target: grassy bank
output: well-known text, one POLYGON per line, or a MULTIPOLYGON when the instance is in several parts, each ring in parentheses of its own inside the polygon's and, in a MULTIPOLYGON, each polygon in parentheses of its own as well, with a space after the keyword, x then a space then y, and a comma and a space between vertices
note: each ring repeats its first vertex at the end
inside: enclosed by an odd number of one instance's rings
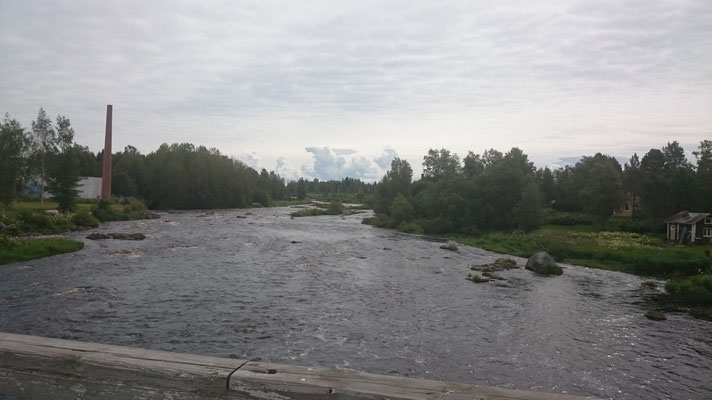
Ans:
POLYGON ((635 233, 579 230, 574 227, 546 226, 532 233, 517 232, 513 233, 492 233, 476 237, 464 235, 450 235, 453 239, 465 244, 500 253, 528 257, 539 251, 548 251, 557 261, 597 268, 647 275, 663 276, 678 275, 686 276, 710 270, 712 259, 709 255, 712 249, 712 245, 680 247, 668 245, 658 237, 635 233))
POLYGON ((60 254, 72 252, 82 249, 84 246, 83 242, 60 238, 22 239, 12 238, 5 235, 0 235, 0 265, 29 260, 60 254))

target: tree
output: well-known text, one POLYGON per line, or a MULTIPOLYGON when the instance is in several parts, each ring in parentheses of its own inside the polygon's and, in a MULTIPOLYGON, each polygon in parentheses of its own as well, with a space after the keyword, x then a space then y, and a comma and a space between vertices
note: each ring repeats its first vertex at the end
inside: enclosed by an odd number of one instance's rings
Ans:
POLYGON ((634 153, 629 162, 625 164, 623 174, 623 183, 624 191, 630 198, 632 202, 632 208, 633 216, 636 216, 639 203, 640 192, 643 179, 643 173, 641 169, 641 163, 636 153, 634 153))
POLYGON ((76 202, 79 192, 76 187, 79 181, 79 161, 74 146, 70 146, 63 149, 60 153, 51 155, 47 175, 47 187, 58 203, 58 207, 61 212, 66 212, 73 211, 76 207, 76 202))
POLYGON ((17 120, 10 118, 10 114, 6 114, 0 126, 0 202, 2 205, 2 217, 5 218, 5 208, 16 200, 16 196, 17 190, 27 177, 28 158, 31 142, 25 130, 17 120))
POLYGON ((667 171, 672 171, 678 168, 684 167, 688 167, 689 164, 684 153, 684 149, 681 147, 677 141, 673 141, 672 143, 668 142, 666 146, 661 149, 664 159, 664 169, 667 171))
POLYGON ((482 156, 482 160, 485 168, 489 168, 503 159, 503 154, 495 149, 489 149, 485 150, 482 156))
POLYGON ((696 159, 696 197, 698 201, 697 207, 704 212, 712 212, 712 140, 705 140, 701 141, 697 151, 692 152, 696 159))
POLYGON ((52 125, 52 122, 42 107, 40 109, 37 118, 31 125, 32 127, 33 139, 37 154, 39 158, 40 166, 40 180, 41 204, 44 205, 45 173, 45 162, 47 154, 55 153, 57 150, 57 135, 52 125))
POLYGON ((467 155, 463 160, 463 171, 466 177, 470 178, 479 175, 484 172, 485 165, 480 155, 475 154, 470 150, 467 155))
POLYGON ((305 199, 307 192, 306 187, 306 183, 304 179, 300 178, 297 182, 297 197, 300 201, 301 200, 305 199))
POLYGON ((544 218, 542 204, 542 197, 539 188, 533 180, 529 180, 525 185, 517 209, 517 217, 519 228, 525 231, 533 231, 540 227, 544 218))
POLYGON ((575 174, 579 175, 580 182, 584 182, 579 191, 579 194, 584 211, 598 217, 601 226, 605 226, 605 222, 622 203, 624 198, 622 178, 622 174, 620 166, 615 158, 602 155, 599 153, 591 157, 585 157, 576 166, 575 174))
POLYGON ((436 180, 444 176, 455 175, 461 171, 460 161, 458 156, 445 148, 439 150, 429 149, 428 154, 424 156, 423 165, 423 177, 436 180))
POLYGON ((60 211, 64 212, 73 211, 76 206, 76 202, 78 195, 77 185, 79 180, 79 171, 80 167, 78 154, 79 146, 73 146, 74 131, 69 120, 62 116, 57 116, 57 129, 54 146, 55 146, 54 153, 51 153, 52 163, 52 168, 48 170, 47 177, 47 186, 57 201, 60 211))
POLYGON ((539 188, 544 200, 549 203, 556 198, 556 187, 553 173, 547 166, 543 169, 539 169, 537 172, 537 177, 539 185, 539 188))
POLYGON ((407 160, 395 157, 391 162, 391 168, 377 185, 376 191, 377 195, 374 206, 375 212, 387 213, 390 205, 394 198, 398 195, 409 196, 411 187, 412 177, 412 169, 407 160))
POLYGON ((393 200, 389 208, 389 213, 391 220, 392 225, 397 227, 403 223, 407 223, 413 220, 415 216, 415 211, 413 207, 408 200, 403 194, 399 193, 393 200))

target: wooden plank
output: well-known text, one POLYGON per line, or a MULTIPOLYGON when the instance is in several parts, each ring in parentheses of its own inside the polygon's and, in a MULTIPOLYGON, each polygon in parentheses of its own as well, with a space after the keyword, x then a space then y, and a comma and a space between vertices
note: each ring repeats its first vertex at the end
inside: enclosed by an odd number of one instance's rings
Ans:
POLYGON ((27 397, 31 399, 130 399, 177 399, 240 398, 227 389, 228 376, 245 361, 239 360, 165 352, 30 336, 0 333, 0 387, 3 394, 27 397))
POLYGON ((462 399, 495 400, 580 400, 584 397, 481 386, 459 383, 415 379, 392 376, 378 375, 345 369, 319 368, 248 362, 231 376, 230 385, 232 390, 255 398, 275 400, 292 399, 296 400, 307 399, 407 399, 420 400, 444 398, 458 400, 462 399))
POLYGON ((0 333, 0 394, 20 396, 32 399, 166 399, 181 400, 226 399, 267 399, 271 400, 328 398, 333 399, 493 399, 536 400, 540 399, 573 400, 581 397, 444 382, 378 375, 350 370, 269 364, 230 359, 184 354, 4 333, 0 333))

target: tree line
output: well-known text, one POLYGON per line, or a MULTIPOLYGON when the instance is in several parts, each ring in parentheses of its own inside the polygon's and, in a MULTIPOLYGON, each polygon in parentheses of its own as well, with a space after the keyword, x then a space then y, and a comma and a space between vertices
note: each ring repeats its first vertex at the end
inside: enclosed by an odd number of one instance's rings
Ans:
MULTIPOLYGON (((157 150, 143 155, 134 146, 128 146, 121 151, 112 154, 112 195, 142 198, 151 209, 199 209, 244 207, 256 204, 268 207, 273 201, 294 198, 304 199, 308 193, 341 193, 362 194, 372 191, 373 185, 349 177, 339 181, 300 180, 288 182, 273 171, 263 169, 259 172, 240 161, 222 154, 218 150, 186 143, 161 145, 157 150)), ((24 189, 29 185, 39 185, 42 202, 46 193, 51 193, 62 211, 74 210, 78 194, 76 188, 80 176, 102 176, 103 151, 92 153, 89 149, 74 142, 74 131, 68 118, 58 115, 54 123, 42 107, 29 130, 7 114, 0 124, 0 202, 3 210, 23 196, 24 189)))
POLYGON ((542 168, 536 169, 521 149, 514 147, 507 154, 491 148, 480 155, 470 151, 464 159, 446 149, 430 149, 423 159, 423 172, 421 178, 414 181, 412 168, 406 160, 397 158, 392 161, 391 168, 376 186, 373 206, 378 216, 373 223, 410 232, 438 234, 456 232, 475 234, 484 231, 520 229, 526 231, 534 230, 544 222, 544 210, 549 207, 555 210, 581 212, 590 215, 602 225, 628 200, 632 206, 634 219, 641 222, 637 229, 658 230, 665 218, 683 209, 709 212, 712 208, 712 141, 704 139, 694 153, 696 164, 689 163, 679 142, 674 141, 659 149, 652 149, 640 159, 636 153, 623 166, 613 157, 599 153, 584 157, 574 165, 556 169, 542 168))

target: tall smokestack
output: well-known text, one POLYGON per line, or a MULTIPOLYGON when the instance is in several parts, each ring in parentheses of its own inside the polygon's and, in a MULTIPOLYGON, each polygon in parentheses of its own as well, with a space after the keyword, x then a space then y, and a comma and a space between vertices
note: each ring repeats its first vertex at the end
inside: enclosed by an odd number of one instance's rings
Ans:
POLYGON ((111 163, 112 151, 112 105, 107 105, 106 121, 105 142, 103 161, 102 186, 102 198, 111 198, 111 183, 112 167, 111 163))

